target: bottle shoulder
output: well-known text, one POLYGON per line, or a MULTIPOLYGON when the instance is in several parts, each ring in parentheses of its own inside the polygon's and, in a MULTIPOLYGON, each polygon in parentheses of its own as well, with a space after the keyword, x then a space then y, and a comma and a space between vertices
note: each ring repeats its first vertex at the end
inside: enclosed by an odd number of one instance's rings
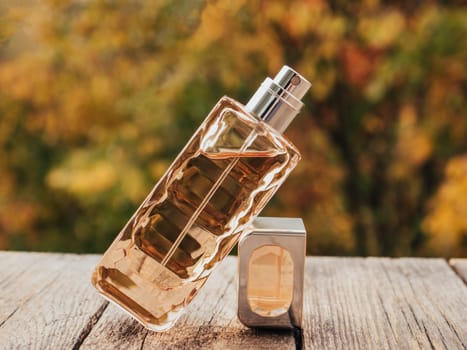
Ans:
POLYGON ((288 139, 285 135, 274 128, 254 114, 248 111, 244 105, 231 97, 224 95, 218 102, 211 112, 209 117, 222 117, 226 112, 230 112, 236 114, 240 121, 250 124, 257 125, 259 129, 273 137, 289 149, 289 152, 296 153, 299 158, 301 158, 300 152, 293 142, 288 139))

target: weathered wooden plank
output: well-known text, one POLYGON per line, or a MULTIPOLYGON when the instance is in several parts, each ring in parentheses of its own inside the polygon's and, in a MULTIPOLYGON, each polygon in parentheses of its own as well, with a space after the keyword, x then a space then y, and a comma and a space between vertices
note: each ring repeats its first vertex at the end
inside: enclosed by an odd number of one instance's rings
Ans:
POLYGON ((304 349, 334 349, 338 348, 353 349, 465 349, 467 342, 467 288, 443 260, 439 259, 338 258, 307 258, 307 267, 305 302, 304 349))
MULTIPOLYGON (((108 306, 91 287, 89 280, 92 268, 99 257, 63 254, 19 253, 1 252, 0 257, 0 348, 5 349, 56 349, 60 348, 105 349, 111 348, 182 349, 213 348, 237 349, 295 348, 294 338, 290 332, 251 330, 241 325, 236 317, 236 258, 230 257, 216 270, 203 290, 174 328, 164 333, 150 333, 135 321, 112 305, 108 306)), ((307 258, 307 266, 303 339, 305 349, 359 348, 398 349, 414 348, 467 349, 467 287, 448 265, 441 259, 334 258, 307 258)), ((451 262, 459 273, 465 265, 465 260, 451 262)))
POLYGON ((465 283, 467 283, 467 259, 450 259, 449 263, 450 265, 465 283))
POLYGON ((82 345, 80 349, 105 349, 114 348, 137 349, 219 349, 223 348, 228 349, 265 349, 269 348, 288 349, 295 349, 295 342, 291 332, 263 332, 249 329, 240 324, 236 316, 237 303, 236 298, 236 274, 237 262, 235 257, 228 257, 212 275, 193 303, 189 305, 187 311, 180 319, 174 328, 164 333, 149 332, 113 305, 109 306, 82 345))
MULTIPOLYGON (((106 349, 124 349, 126 350, 141 349, 144 340, 148 332, 143 326, 112 304, 109 305, 82 343, 79 348, 81 350, 87 349, 91 350, 106 349)), ((96 294, 97 299, 101 297, 96 294)))
POLYGON ((92 324, 96 313, 102 312, 105 304, 101 299, 97 298, 89 283, 91 268, 97 261, 97 256, 84 256, 68 254, 8 253, 1 253, 2 269, 1 278, 2 287, 1 291, 2 305, 15 306, 15 311, 4 320, 0 327, 0 344, 2 349, 72 349, 83 334, 92 324), (9 271, 19 266, 17 280, 9 271), (9 263, 7 267, 2 266, 4 261, 9 263), (28 260, 28 264, 23 263, 28 260))
POLYGON ((40 273, 42 269, 37 263, 37 261, 46 257, 46 255, 39 253, 2 252, 0 255, 0 326, 17 311, 19 307, 30 299, 33 295, 37 294, 39 290, 53 281, 61 270, 56 266, 46 275, 40 273), (27 288, 21 288, 22 285, 27 285, 27 288))

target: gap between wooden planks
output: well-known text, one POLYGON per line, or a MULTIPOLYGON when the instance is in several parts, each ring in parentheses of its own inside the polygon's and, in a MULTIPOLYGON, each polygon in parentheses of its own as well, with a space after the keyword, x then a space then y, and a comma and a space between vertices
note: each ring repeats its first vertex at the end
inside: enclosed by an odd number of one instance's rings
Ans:
MULTIPOLYGON (((467 349, 467 287, 443 259, 335 258, 307 257, 304 317, 302 339, 297 339, 292 332, 262 331, 249 329, 241 325, 236 317, 236 257, 230 257, 215 271, 203 290, 174 328, 164 333, 149 332, 114 306, 107 303, 92 288, 89 281, 91 270, 100 257, 94 255, 0 252, 0 349, 252 349, 295 349, 301 342, 304 349, 332 349, 336 348, 355 349, 467 349)), ((467 260, 455 260, 456 271, 466 271, 467 260)))

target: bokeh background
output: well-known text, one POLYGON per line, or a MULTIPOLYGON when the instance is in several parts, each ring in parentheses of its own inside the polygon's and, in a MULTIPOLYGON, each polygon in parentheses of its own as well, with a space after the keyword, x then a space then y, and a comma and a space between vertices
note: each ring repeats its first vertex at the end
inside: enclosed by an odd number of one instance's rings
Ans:
POLYGON ((303 160, 261 215, 303 217, 309 234, 307 253, 328 255, 467 256, 467 109, 466 105, 467 11, 464 1, 301 0, 291 1, 242 1, 52 0, 36 1, 0 0, 0 249, 93 252, 104 251, 218 99, 225 94, 245 103, 266 76, 273 76, 284 63, 293 67, 314 83, 305 100, 306 108, 285 134, 302 150, 303 160))

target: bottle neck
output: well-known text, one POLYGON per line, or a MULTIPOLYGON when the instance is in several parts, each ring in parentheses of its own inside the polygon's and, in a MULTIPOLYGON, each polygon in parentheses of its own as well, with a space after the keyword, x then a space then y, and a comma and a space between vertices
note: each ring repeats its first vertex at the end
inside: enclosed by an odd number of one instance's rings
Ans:
POLYGON ((266 78, 247 104, 246 109, 251 113, 256 115, 277 130, 282 133, 286 130, 289 125, 300 111, 303 105, 301 99, 312 85, 309 82, 291 68, 284 66, 274 79, 266 78))

